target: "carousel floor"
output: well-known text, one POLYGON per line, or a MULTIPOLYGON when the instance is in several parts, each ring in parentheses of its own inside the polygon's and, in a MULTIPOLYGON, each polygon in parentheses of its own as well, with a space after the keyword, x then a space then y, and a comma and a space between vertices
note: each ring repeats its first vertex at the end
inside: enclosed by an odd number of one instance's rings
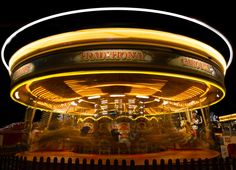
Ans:
POLYGON ((170 151, 165 151, 157 153, 134 154, 119 154, 113 155, 115 154, 110 155, 106 154, 83 154, 64 151, 56 152, 26 152, 18 153, 17 156, 26 156, 28 161, 29 160, 33 160, 34 155, 35 156, 39 159, 40 157, 44 157, 46 162, 46 158, 49 157, 53 160, 55 156, 56 157, 60 160, 64 156, 66 163, 68 158, 72 158, 73 163, 77 157, 78 159, 79 157, 80 163, 83 159, 87 159, 87 163, 91 161, 89 160, 94 159, 96 165, 97 164, 99 159, 101 159, 104 165, 106 161, 108 159, 110 159, 111 164, 113 164, 115 159, 117 159, 119 164, 121 164, 122 160, 126 160, 128 165, 129 165, 130 161, 134 160, 136 165, 143 165, 145 160, 149 160, 150 164, 155 158, 160 164, 160 160, 163 159, 168 162, 168 159, 172 159, 173 161, 179 158, 181 162, 185 159, 189 159, 187 160, 194 159, 200 159, 198 158, 204 159, 208 158, 209 159, 219 156, 219 152, 212 150, 168 150, 170 151))

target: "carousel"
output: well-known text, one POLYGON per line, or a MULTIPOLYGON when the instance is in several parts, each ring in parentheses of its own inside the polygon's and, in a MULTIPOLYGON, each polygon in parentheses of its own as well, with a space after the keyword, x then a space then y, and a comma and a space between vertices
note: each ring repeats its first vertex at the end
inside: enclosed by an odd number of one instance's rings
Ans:
POLYGON ((53 15, 35 21, 19 29, 7 39, 2 49, 2 58, 11 78, 11 89, 10 96, 16 102, 26 106, 25 121, 25 129, 27 134, 22 142, 27 146, 27 151, 17 154, 32 158, 36 156, 64 157, 94 159, 104 159, 135 160, 137 164, 142 164, 145 159, 158 159, 213 158, 219 156, 212 135, 209 113, 209 107, 223 99, 225 95, 224 77, 229 66, 232 61, 232 48, 229 42, 220 32, 200 21, 177 14, 162 11, 137 8, 92 8, 94 9, 77 10, 53 15))

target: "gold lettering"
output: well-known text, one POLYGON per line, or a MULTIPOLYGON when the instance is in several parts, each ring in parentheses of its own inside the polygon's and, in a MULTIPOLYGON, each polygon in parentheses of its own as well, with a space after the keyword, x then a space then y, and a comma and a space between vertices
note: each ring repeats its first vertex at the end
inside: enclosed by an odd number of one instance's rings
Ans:
POLYGON ((93 51, 85 51, 81 53, 80 57, 81 61, 95 62, 98 61, 113 61, 111 60, 118 61, 145 61, 145 56, 143 53, 143 52, 135 50, 95 50, 93 51))
POLYGON ((211 69, 210 65, 201 61, 199 61, 195 59, 187 58, 183 58, 182 56, 181 61, 185 67, 186 66, 187 66, 195 68, 199 70, 206 71, 206 72, 210 72, 210 67, 211 69))

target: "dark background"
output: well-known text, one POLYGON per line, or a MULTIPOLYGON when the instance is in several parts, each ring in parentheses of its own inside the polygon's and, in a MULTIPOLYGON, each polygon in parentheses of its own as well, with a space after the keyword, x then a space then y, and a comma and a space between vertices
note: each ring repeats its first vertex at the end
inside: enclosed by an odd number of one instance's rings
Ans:
MULTIPOLYGON (((25 3, 22 1, 20 2, 8 1, 0 5, 0 45, 1 47, 7 37, 19 28, 35 20, 46 16, 71 10, 96 7, 113 7, 117 6, 124 7, 135 7, 155 9, 172 12, 194 18, 204 22, 215 28, 227 37, 235 50, 236 48, 236 28, 235 24, 236 20, 236 9, 232 8, 234 7, 233 2, 213 1, 214 2, 208 1, 199 1, 189 1, 185 2, 181 1, 166 1, 165 5, 162 1, 109 1, 80 1, 81 3, 76 2, 71 3, 70 1, 61 1, 51 2, 52 4, 45 3, 42 1, 33 1, 25 3), (174 5, 173 2, 177 2, 174 5)), ((11 100, 9 96, 10 90, 10 79, 6 70, 2 63, 0 63, 0 128, 11 123, 25 120, 24 118, 25 107, 11 100)), ((236 57, 233 63, 227 71, 225 79, 226 93, 226 97, 218 103, 210 107, 211 111, 218 115, 230 114, 236 112, 236 77, 234 73, 236 69, 236 57)))

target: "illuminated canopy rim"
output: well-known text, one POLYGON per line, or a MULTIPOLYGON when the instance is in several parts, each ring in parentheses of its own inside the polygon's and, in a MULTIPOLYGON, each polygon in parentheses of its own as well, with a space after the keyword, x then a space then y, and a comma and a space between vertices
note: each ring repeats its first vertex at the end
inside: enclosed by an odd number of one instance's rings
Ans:
POLYGON ((126 44, 123 46, 135 45, 139 45, 150 46, 150 48, 160 47, 164 47, 177 50, 190 52, 202 58, 202 60, 212 60, 221 68, 224 75, 226 71, 226 63, 223 56, 216 50, 210 46, 197 40, 188 37, 167 32, 151 30, 149 29, 127 28, 98 28, 96 29, 89 29, 81 30, 59 34, 47 37, 33 42, 23 47, 15 53, 14 53, 9 62, 10 71, 12 72, 15 66, 29 59, 36 58, 40 55, 50 52, 76 47, 85 47, 89 48, 89 46, 94 45, 106 45, 119 44, 119 45, 126 44))
POLYGON ((233 55, 232 47, 227 38, 218 31, 210 26, 198 20, 174 13, 164 11, 140 8, 116 7, 107 7, 103 8, 97 8, 85 9, 70 11, 49 16, 30 23, 22 27, 13 33, 5 42, 2 48, 1 53, 2 60, 6 68, 9 70, 9 67, 7 63, 10 57, 5 56, 10 56, 21 47, 33 41, 52 35, 81 29, 105 27, 122 27, 145 28, 157 30, 170 32, 187 36, 201 41, 213 47, 222 53, 224 57, 228 60, 227 67, 228 68, 232 61, 233 55), (229 55, 229 58, 225 57, 229 55))
MULTIPOLYGON (((208 90, 198 95, 200 96, 199 100, 200 102, 203 97, 206 102, 195 104, 191 106, 192 108, 190 109, 196 109, 212 105, 218 102, 224 98, 225 96, 225 89, 217 84, 213 82, 196 77, 189 76, 170 73, 158 72, 138 71, 112 70, 114 71, 108 70, 101 70, 97 71, 86 71, 68 72, 49 75, 40 77, 36 77, 32 79, 16 84, 12 89, 10 95, 13 100, 26 106, 36 108, 43 110, 49 111, 52 109, 46 108, 37 101, 36 100, 38 96, 33 96, 37 97, 34 100, 30 99, 33 95, 31 93, 30 86, 33 84, 38 82, 56 78, 60 78, 74 76, 82 76, 86 77, 90 75, 99 75, 103 74, 107 75, 112 74, 125 74, 127 77, 127 74, 134 75, 132 74, 137 74, 155 76, 167 77, 185 81, 189 81, 193 83, 194 84, 199 83, 207 86, 208 90), (31 100, 36 102, 30 104, 31 100), (205 100, 206 99, 210 100, 209 101, 205 100)), ((76 99, 71 98, 71 101, 64 101, 66 110, 72 104, 74 100, 78 100, 81 96, 76 99)), ((63 113, 67 113, 68 109, 67 111, 61 110, 63 111, 54 110, 54 112, 63 113)), ((174 111, 172 111, 168 113, 173 113, 178 112, 173 110, 174 111)), ((160 113, 154 113, 156 114, 151 113, 154 115, 160 113)), ((92 103, 95 104, 96 106, 96 103, 92 103)), ((45 91, 45 89, 42 90, 45 91)))

